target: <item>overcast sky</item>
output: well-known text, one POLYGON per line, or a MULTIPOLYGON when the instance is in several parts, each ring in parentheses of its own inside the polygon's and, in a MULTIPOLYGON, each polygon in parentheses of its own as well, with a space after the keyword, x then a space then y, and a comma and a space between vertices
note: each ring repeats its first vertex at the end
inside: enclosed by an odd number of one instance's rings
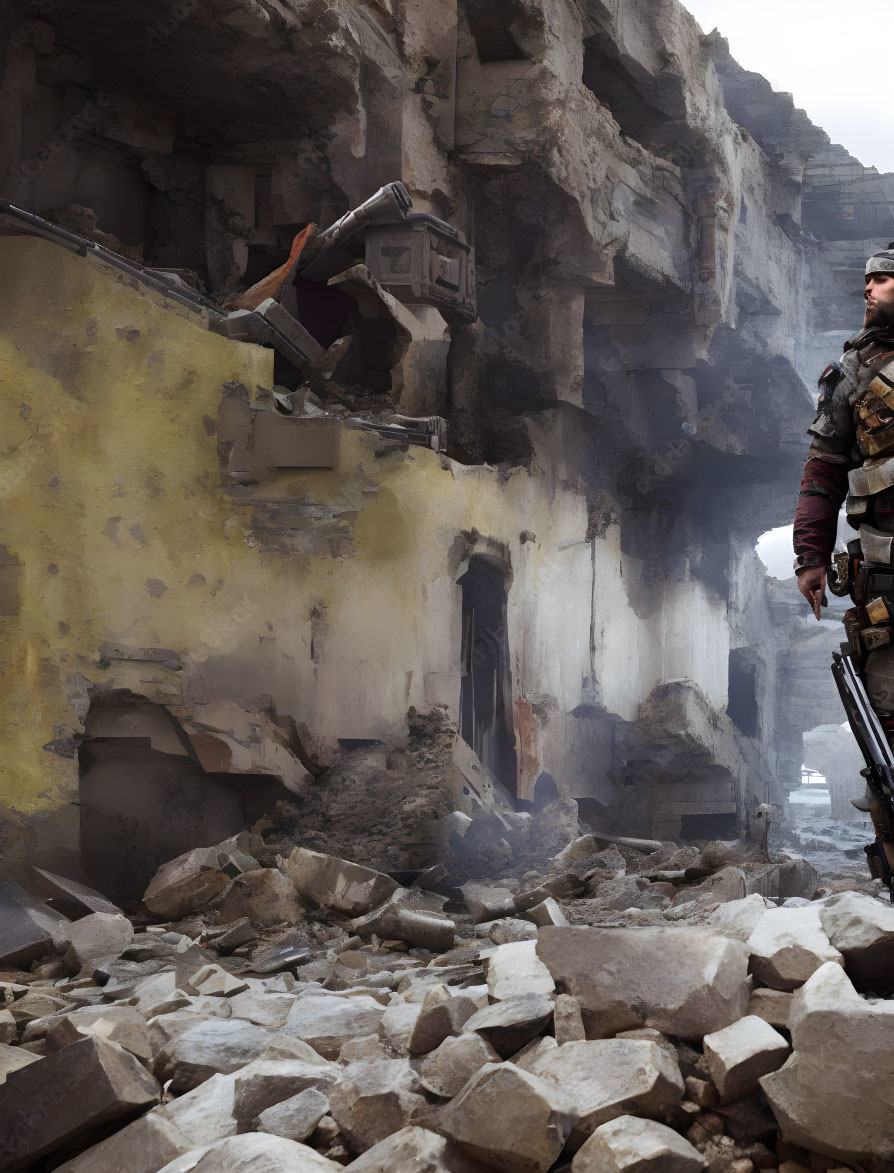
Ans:
POLYGON ((884 92, 886 64, 872 55, 889 53, 886 43, 894 12, 892 0, 857 0, 847 5, 838 0, 683 0, 706 33, 716 28, 729 40, 732 54, 744 68, 763 74, 777 90, 791 93, 795 101, 817 125, 866 165, 894 173, 894 102, 884 92))

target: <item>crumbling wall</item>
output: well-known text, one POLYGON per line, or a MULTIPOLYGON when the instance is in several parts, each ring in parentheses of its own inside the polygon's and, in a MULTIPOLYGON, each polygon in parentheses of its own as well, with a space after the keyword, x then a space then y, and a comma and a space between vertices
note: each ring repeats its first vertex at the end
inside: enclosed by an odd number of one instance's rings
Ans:
POLYGON ((76 840, 77 752, 91 698, 110 690, 164 705, 183 730, 194 765, 205 773, 275 777, 293 791, 328 773, 343 750, 371 741, 392 749, 407 738, 407 710, 441 710, 459 726, 466 658, 461 580, 475 557, 503 567, 506 629, 490 633, 506 659, 514 770, 491 763, 497 778, 463 760, 446 785, 456 804, 532 797, 544 774, 596 818, 678 835, 686 815, 719 815, 745 828, 750 808, 774 794, 789 736, 779 715, 783 612, 769 601, 751 549, 759 533, 789 517, 811 399, 801 371, 814 308, 800 292, 827 262, 818 237, 802 227, 804 174, 733 117, 717 47, 675 0, 650 5, 511 0, 500 6, 403 0, 183 5, 151 20, 127 2, 57 0, 50 11, 10 7, 0 116, 7 127, 6 194, 149 265, 170 266, 221 303, 284 262, 296 231, 333 220, 388 180, 403 179, 419 209, 449 220, 476 246, 478 319, 393 299, 356 262, 326 285, 304 285, 293 307, 327 347, 348 319, 356 340, 328 384, 291 385, 271 350, 210 335, 203 322, 94 263, 23 234, 4 236, 5 401, 14 426, 4 438, 3 597, 10 721, 1 758, 12 773, 7 821, 20 848, 76 840), (385 408, 446 419, 446 451, 437 452, 357 430, 347 417, 385 408), (753 717, 737 706, 743 680, 755 684, 753 717), (284 468, 278 454, 299 444, 310 457, 284 468))

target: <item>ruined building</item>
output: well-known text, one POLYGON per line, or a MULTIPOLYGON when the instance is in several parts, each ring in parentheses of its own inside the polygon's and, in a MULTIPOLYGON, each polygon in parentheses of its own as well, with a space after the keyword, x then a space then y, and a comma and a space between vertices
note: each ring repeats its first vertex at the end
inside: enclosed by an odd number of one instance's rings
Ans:
POLYGON ((504 806, 557 794, 577 799, 585 818, 638 835, 698 837, 748 830, 752 810, 797 784, 802 730, 838 718, 834 698, 789 708, 801 622, 768 588, 754 541, 792 516, 816 374, 858 320, 861 258, 894 235, 892 183, 847 157, 762 79, 745 73, 675 0, 182 0, 149 7, 116 0, 40 0, 4 5, 1 113, 3 434, 0 444, 0 626, 2 630, 2 851, 55 861, 68 852, 141 888, 158 863, 199 842, 215 842, 281 804, 337 810, 339 786, 401 816, 381 832, 399 851, 434 808, 504 806), (323 229, 396 180, 414 202, 316 261, 310 223, 323 229), (282 266, 268 336, 241 333, 233 302, 282 266))

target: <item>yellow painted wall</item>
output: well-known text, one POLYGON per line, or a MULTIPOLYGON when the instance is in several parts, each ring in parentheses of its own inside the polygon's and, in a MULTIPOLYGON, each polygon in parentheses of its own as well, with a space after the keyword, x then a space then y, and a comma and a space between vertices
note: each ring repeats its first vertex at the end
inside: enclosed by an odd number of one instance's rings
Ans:
MULTIPOLYGON (((461 532, 474 529, 503 544, 535 585, 542 570, 567 558, 556 552, 586 534, 585 504, 570 492, 544 493, 542 482, 520 469, 504 477, 489 468, 464 468, 424 449, 377 457, 377 438, 345 430, 337 472, 283 472, 235 497, 221 479, 215 424, 225 382, 242 382, 253 396, 272 383, 272 351, 223 339, 198 327, 190 317, 98 264, 31 237, 0 238, 0 395, 4 424, 0 446, 0 573, 0 714, 1 816, 24 819, 61 809, 60 837, 73 841, 77 819, 75 744, 92 688, 126 688, 178 710, 227 699, 255 712, 269 702, 324 737, 380 737, 400 727, 407 708, 445 697, 456 711, 461 593, 454 583, 461 532), (354 548, 347 557, 276 551, 252 522, 260 499, 291 500, 311 517, 315 506, 344 511, 340 527, 354 548), (100 654, 106 643, 136 649, 169 649, 185 660, 185 668, 100 654), (521 530, 536 532, 537 542, 519 545, 521 530)), ((580 569, 510 621, 510 644, 517 670, 536 650, 538 605, 563 606, 571 637, 561 650, 572 694, 587 671, 589 616, 589 556, 584 545, 580 569)))

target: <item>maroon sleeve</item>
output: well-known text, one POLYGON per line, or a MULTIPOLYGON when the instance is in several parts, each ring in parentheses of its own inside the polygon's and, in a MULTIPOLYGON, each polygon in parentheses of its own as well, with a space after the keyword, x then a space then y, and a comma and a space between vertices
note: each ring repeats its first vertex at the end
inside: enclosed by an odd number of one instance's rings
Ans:
POLYGON ((836 540, 838 514, 848 491, 848 471, 852 464, 848 458, 820 453, 812 449, 805 465, 794 523, 793 543, 796 556, 795 567, 797 572, 816 566, 825 566, 829 564, 836 540))

